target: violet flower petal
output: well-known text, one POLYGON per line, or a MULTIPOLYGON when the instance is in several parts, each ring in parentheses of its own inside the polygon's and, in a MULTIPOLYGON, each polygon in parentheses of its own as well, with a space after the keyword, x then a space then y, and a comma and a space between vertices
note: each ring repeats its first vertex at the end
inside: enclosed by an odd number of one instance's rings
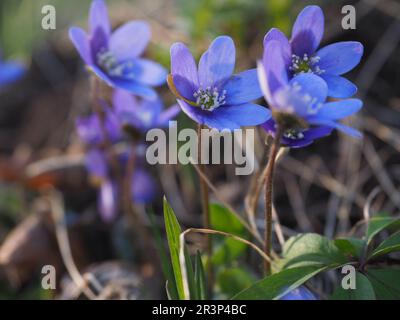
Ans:
POLYGON ((324 75, 320 75, 326 82, 328 86, 328 96, 339 99, 348 98, 354 96, 357 92, 357 86, 350 81, 345 78, 340 76, 327 74, 326 75, 322 74, 324 75))
POLYGON ((75 47, 78 52, 85 63, 89 65, 93 63, 93 61, 91 53, 91 49, 88 36, 84 30, 80 28, 76 27, 73 27, 69 29, 69 36, 75 47))
POLYGON ((317 49, 322 39, 324 30, 324 15, 320 7, 313 5, 304 8, 300 14, 299 14, 293 27, 292 34, 291 44, 293 53, 302 58, 304 54, 311 56, 317 49))
POLYGON ((175 43, 171 48, 170 52, 171 56, 171 73, 173 77, 174 84, 180 94, 185 98, 189 100, 193 100, 194 99, 193 95, 199 86, 199 82, 197 68, 196 63, 192 55, 189 50, 184 44, 180 43, 175 43))
POLYGON ((204 88, 219 86, 229 79, 233 73, 235 64, 236 52, 233 40, 227 36, 219 36, 211 44, 208 50, 204 53, 200 59, 198 71, 200 87, 204 88))
POLYGON ((241 104, 258 99, 262 96, 262 92, 259 84, 258 77, 256 69, 251 69, 238 74, 233 76, 229 79, 223 89, 227 91, 225 100, 227 105, 241 104))
POLYGON ((352 41, 348 41, 346 42, 339 42, 326 46, 318 51, 316 54, 320 59, 318 65, 322 71, 323 69, 325 74, 341 75, 350 71, 356 66, 358 65, 363 55, 364 48, 362 44, 358 42, 352 41))
POLYGON ((119 61, 134 59, 141 55, 146 48, 150 40, 151 34, 150 27, 146 22, 142 21, 133 21, 125 24, 120 27, 113 32, 111 36, 109 45, 110 49, 119 61))
POLYGON ((111 31, 111 25, 109 19, 108 12, 106 4, 104 0, 94 0, 92 3, 89 14, 89 26, 90 34, 93 35, 99 27, 100 28, 101 28, 107 37, 110 35, 111 31))

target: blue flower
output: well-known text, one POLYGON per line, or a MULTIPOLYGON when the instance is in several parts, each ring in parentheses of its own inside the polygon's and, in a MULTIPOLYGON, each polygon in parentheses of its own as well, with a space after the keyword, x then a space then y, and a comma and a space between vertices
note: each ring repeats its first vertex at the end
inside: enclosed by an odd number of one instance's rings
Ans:
POLYGON ((106 134, 111 143, 116 142, 122 138, 122 133, 120 127, 120 123, 114 112, 108 107, 104 105, 104 120, 100 119, 98 114, 94 114, 86 117, 79 117, 76 122, 76 129, 79 137, 83 142, 89 146, 97 146, 103 144, 107 138, 104 136, 106 134), (104 121, 103 125, 100 121, 104 121))
POLYGON ((313 294, 313 293, 304 286, 301 286, 291 291, 279 299, 282 300, 318 300, 313 294))
POLYGON ((167 73, 165 69, 157 63, 140 57, 143 53, 147 46, 151 36, 149 27, 147 23, 143 21, 133 21, 125 24, 112 32, 108 16, 107 8, 104 0, 93 0, 89 16, 89 34, 80 28, 72 27, 69 32, 70 37, 80 55, 86 64, 98 77, 111 86, 129 91, 139 96, 146 97, 150 99, 156 97, 156 93, 152 87, 162 85, 165 81, 167 73))
POLYGON ((150 129, 167 127, 170 120, 174 118, 181 110, 178 105, 174 105, 164 111, 164 105, 161 99, 158 97, 154 100, 143 99, 139 101, 138 99, 127 92, 122 90, 115 90, 113 97, 113 105, 116 115, 122 126, 128 125, 132 126, 140 132, 145 133, 150 129))
MULTIPOLYGON (((286 130, 281 140, 281 144, 287 147, 296 148, 306 147, 314 142, 314 140, 330 135, 333 130, 333 127, 323 126, 319 126, 313 128, 300 130, 298 129, 286 130)), ((262 125, 260 126, 274 137, 275 137, 276 131, 277 126, 275 120, 272 118, 262 125)))
MULTIPOLYGON (((99 188, 98 201, 98 209, 102 218, 106 222, 112 222, 118 215, 120 188, 115 180, 110 174, 107 159, 107 154, 98 148, 93 148, 86 154, 86 167, 92 181, 94 181, 99 188)), ((153 178, 144 168, 141 151, 141 146, 130 152, 136 152, 139 158, 134 172, 131 179, 131 195, 132 199, 135 203, 144 204, 151 202, 154 198, 156 194, 156 184, 153 178)), ((123 154, 118 158, 123 168, 129 154, 123 154)))
MULTIPOLYGON (((284 57, 284 53, 281 42, 274 40, 270 40, 267 44, 264 50, 263 60, 258 63, 258 69, 260 84, 266 100, 271 108, 274 120, 285 130, 283 136, 292 140, 301 140, 311 134, 315 134, 315 131, 309 132, 305 131, 315 127, 328 127, 333 129, 337 129, 349 135, 357 137, 361 137, 361 133, 356 130, 337 122, 340 120, 355 113, 361 109, 363 103, 358 99, 352 99, 330 102, 326 102, 328 93, 328 87, 325 81, 320 77, 312 73, 302 73, 292 78, 288 75, 284 57)), ((324 133, 326 129, 321 129, 317 131, 317 135, 324 133)), ((315 138, 311 137, 306 140, 312 140, 315 138)))
POLYGON ((269 31, 264 39, 264 46, 266 47, 270 41, 279 41, 282 47, 286 72, 290 78, 301 73, 311 72, 325 80, 328 86, 328 96, 336 98, 348 98, 352 96, 357 92, 357 88, 352 82, 341 76, 350 71, 359 64, 363 53, 363 44, 353 41, 339 42, 328 45, 318 50, 324 31, 324 16, 320 7, 316 6, 306 6, 298 16, 292 31, 292 37, 290 41, 279 29, 274 28, 269 31))
POLYGON ((270 118, 270 110, 250 102, 261 97, 262 93, 258 84, 256 68, 233 75, 235 64, 235 48, 232 38, 225 36, 220 36, 214 40, 207 51, 203 54, 197 67, 194 58, 186 46, 181 43, 175 43, 171 48, 171 74, 167 79, 172 92, 176 95, 179 104, 184 112, 197 123, 220 130, 226 129, 231 130, 238 129, 243 126, 252 126, 262 124, 270 118))
POLYGON ((12 61, 6 61, 2 60, 1 56, 1 52, 0 54, 0 87, 8 85, 13 83, 19 80, 25 73, 25 69, 24 65, 18 62, 12 61))

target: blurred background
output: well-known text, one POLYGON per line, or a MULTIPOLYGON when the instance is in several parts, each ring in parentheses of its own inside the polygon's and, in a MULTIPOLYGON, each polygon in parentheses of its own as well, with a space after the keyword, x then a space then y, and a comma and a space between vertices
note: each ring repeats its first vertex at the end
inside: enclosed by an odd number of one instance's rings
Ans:
MULTIPOLYGON (((0 46, 4 60, 20 60, 27 66, 26 74, 16 83, 0 88, 0 299, 52 299, 56 297, 79 298, 79 290, 71 284, 60 256, 49 206, 43 198, 42 187, 51 184, 61 191, 64 199, 67 225, 74 261, 80 270, 88 270, 102 279, 119 278, 125 291, 135 298, 165 298, 163 279, 155 265, 141 262, 141 248, 135 247, 135 239, 121 219, 110 225, 102 223, 97 214, 96 191, 88 182, 82 159, 84 147, 75 134, 75 118, 90 109, 88 76, 68 37, 68 29, 72 24, 87 28, 87 16, 91 1, 31 0, 1 0, 0 5, 0 46), (57 291, 43 290, 41 284, 41 268, 48 263, 57 267, 57 291), (48 4, 56 6, 57 30, 41 29, 42 7, 48 4)), ((336 133, 305 149, 292 150, 281 159, 277 171, 275 201, 283 236, 288 237, 299 232, 316 232, 331 237, 348 234, 363 216, 363 208, 371 191, 378 186, 382 189, 372 207, 373 211, 398 214, 400 206, 400 89, 400 4, 399 0, 319 1, 270 0, 113 0, 108 2, 113 27, 133 19, 146 19, 152 27, 153 39, 145 55, 169 67, 169 47, 176 41, 184 41, 197 57, 206 49, 213 38, 224 33, 234 37, 238 53, 237 70, 255 66, 255 61, 262 55, 262 39, 270 27, 278 27, 289 35, 295 18, 305 5, 316 4, 322 7, 327 20, 323 44, 347 40, 361 41, 366 49, 362 63, 348 76, 359 88, 358 96, 365 101, 363 111, 349 121, 366 135, 361 142, 336 133), (357 16, 357 30, 342 30, 342 7, 348 4, 355 5, 357 16)), ((165 192, 183 227, 201 226, 197 176, 192 167, 178 165, 149 168, 159 181, 158 199, 145 210, 153 212, 154 224, 162 229, 162 197, 165 192)), ((208 173, 221 195, 239 211, 243 210, 245 198, 252 184, 252 177, 235 177, 234 166, 208 166, 208 173)), ((266 161, 265 132, 258 131, 256 151, 260 168, 266 161)), ((174 104, 174 98, 165 86, 159 90, 167 106, 174 104)), ((179 127, 190 127, 194 124, 184 115, 179 115, 179 127)))

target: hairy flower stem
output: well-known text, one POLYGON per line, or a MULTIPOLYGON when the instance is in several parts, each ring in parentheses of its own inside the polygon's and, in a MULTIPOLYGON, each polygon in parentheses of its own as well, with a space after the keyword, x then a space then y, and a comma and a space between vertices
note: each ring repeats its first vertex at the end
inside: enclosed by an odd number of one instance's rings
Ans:
MULTIPOLYGON (((282 127, 278 126, 273 143, 270 150, 270 153, 266 169, 264 172, 265 176, 265 220, 264 251, 267 256, 271 258, 272 242, 272 207, 273 185, 274 171, 276 159, 278 153, 281 145, 281 140, 283 133, 282 127)), ((265 261, 265 271, 266 275, 271 275, 271 264, 269 261, 265 261)))
MULTIPOLYGON (((206 229, 210 229, 209 195, 209 191, 207 183, 203 178, 205 174, 205 167, 202 161, 202 137, 201 133, 204 126, 199 124, 198 129, 198 157, 199 169, 202 174, 203 175, 199 175, 201 193, 203 216, 203 227, 206 229)), ((207 267, 208 293, 208 297, 210 298, 212 297, 212 293, 214 281, 214 272, 211 260, 213 250, 212 239, 209 235, 207 237, 206 249, 208 258, 206 269, 207 267)))

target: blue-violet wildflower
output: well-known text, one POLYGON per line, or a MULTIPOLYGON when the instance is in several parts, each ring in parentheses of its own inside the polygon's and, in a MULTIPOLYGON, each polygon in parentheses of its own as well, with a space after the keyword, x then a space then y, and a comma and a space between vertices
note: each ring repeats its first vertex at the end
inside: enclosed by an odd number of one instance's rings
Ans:
POLYGON ((113 87, 126 90, 140 96, 146 97, 150 99, 156 97, 156 91, 151 87, 162 85, 165 81, 167 73, 165 69, 157 63, 141 57, 148 44, 151 36, 150 29, 147 23, 143 21, 132 21, 125 24, 112 32, 107 9, 104 0, 93 0, 89 16, 89 35, 83 29, 76 27, 72 27, 69 32, 70 37, 81 57, 92 72, 109 85, 113 87))
POLYGON ((234 130, 244 126, 254 126, 265 122, 271 117, 268 109, 250 102, 261 97, 262 93, 258 82, 256 69, 248 70, 233 76, 235 64, 235 47, 232 39, 227 36, 220 36, 214 40, 207 51, 200 57, 198 68, 192 55, 186 46, 181 43, 175 43, 171 48, 171 73, 167 79, 172 92, 176 95, 179 104, 184 112, 197 123, 220 130, 234 130))
POLYGON ((357 88, 352 82, 341 76, 350 71, 359 64, 363 53, 363 46, 360 42, 351 41, 339 42, 328 45, 318 50, 324 31, 324 15, 320 7, 314 5, 305 7, 299 15, 293 27, 291 41, 278 29, 274 28, 269 31, 264 39, 264 47, 271 41, 278 41, 281 43, 285 65, 289 77, 308 72, 315 74, 325 80, 328 86, 328 96, 336 98, 348 98, 352 96, 357 92, 357 88))
POLYGON ((176 104, 165 110, 162 100, 158 97, 154 100, 143 99, 139 100, 134 96, 123 90, 115 90, 113 97, 113 106, 117 117, 122 126, 129 125, 133 127, 141 133, 146 133, 149 129, 167 127, 170 121, 181 111, 180 107, 176 104))
POLYGON ((302 73, 292 78, 288 74, 286 67, 282 45, 279 41, 271 40, 267 44, 264 50, 263 60, 258 62, 258 69, 260 84, 267 102, 272 111, 273 119, 265 124, 264 128, 274 134, 278 124, 283 130, 283 139, 282 143, 291 146, 303 146, 309 144, 315 139, 323 136, 329 134, 331 129, 337 129, 351 136, 360 137, 361 133, 354 129, 337 122, 340 120, 355 113, 361 109, 363 103, 358 99, 352 99, 330 102, 326 102, 328 93, 328 87, 325 81, 320 77, 312 73, 302 73))

